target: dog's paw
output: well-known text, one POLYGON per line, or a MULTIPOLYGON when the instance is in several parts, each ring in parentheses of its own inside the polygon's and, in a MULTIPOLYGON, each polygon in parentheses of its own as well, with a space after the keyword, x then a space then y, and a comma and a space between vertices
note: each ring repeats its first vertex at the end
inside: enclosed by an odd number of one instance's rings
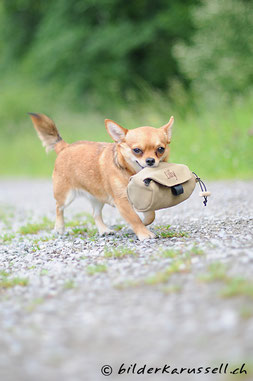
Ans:
POLYGON ((54 229, 54 233, 61 235, 63 235, 65 231, 65 230, 64 226, 59 225, 61 226, 59 226, 55 225, 54 229))
POLYGON ((148 230, 145 232, 144 232, 137 234, 138 239, 141 241, 149 239, 153 239, 156 238, 156 235, 152 232, 148 230))
POLYGON ((114 234, 114 231, 110 229, 107 227, 105 229, 101 229, 99 232, 99 235, 102 236, 113 234, 114 234))

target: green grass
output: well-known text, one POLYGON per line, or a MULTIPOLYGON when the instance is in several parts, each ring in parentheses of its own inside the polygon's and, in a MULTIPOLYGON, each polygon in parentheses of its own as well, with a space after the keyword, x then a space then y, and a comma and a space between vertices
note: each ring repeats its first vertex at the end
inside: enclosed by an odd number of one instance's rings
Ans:
POLYGON ((37 267, 34 265, 31 266, 30 267, 29 265, 28 270, 33 269, 35 269, 37 267))
POLYGON ((8 277, 10 274, 11 273, 4 271, 6 270, 0 270, 0 278, 8 277))
POLYGON ((192 249, 188 250, 183 249, 179 250, 169 249, 162 249, 152 255, 152 259, 168 258, 171 260, 168 266, 167 266, 162 270, 156 272, 150 275, 146 275, 144 278, 135 280, 126 280, 120 284, 116 284, 115 287, 122 289, 130 287, 146 286, 163 286, 159 289, 166 294, 168 294, 181 291, 182 287, 180 284, 171 284, 170 279, 173 274, 182 273, 186 273, 191 270, 192 262, 192 257, 200 255, 204 255, 204 252, 195 245, 192 249))
MULTIPOLYGON (((30 243, 31 241, 36 248, 37 245, 39 249, 39 243, 42 242, 47 242, 54 238, 53 235, 48 235, 50 236, 41 237, 33 239, 33 241, 31 238, 30 243)), ((53 225, 50 225, 50 229, 51 227, 53 225)))
POLYGON ((129 256, 136 256, 137 254, 135 250, 126 246, 118 246, 120 247, 110 248, 105 248, 104 251, 104 256, 107 258, 123 258, 129 256))
POLYGON ((227 297, 241 296, 241 295, 249 297, 253 300, 253 282, 241 277, 234 277, 228 279, 225 286, 221 292, 222 296, 227 297))
POLYGON ((171 230, 170 229, 170 225, 159 225, 154 227, 156 235, 161 238, 175 238, 173 237, 179 238, 184 237, 188 237, 188 234, 185 232, 180 231, 178 232, 171 230))
POLYGON ((70 227, 74 228, 86 225, 86 224, 90 224, 94 226, 95 226, 95 223, 94 219, 91 214, 84 212, 82 213, 77 213, 72 220, 66 222, 65 225, 66 227, 70 227))
POLYGON ((240 315, 243 319, 247 320, 252 318, 253 316, 253 309, 252 305, 243 305, 240 310, 240 315))
POLYGON ((227 279, 227 266, 224 264, 220 262, 215 262, 211 264, 210 264, 208 268, 208 272, 205 274, 201 274, 199 277, 199 279, 206 282, 221 281, 226 281, 227 279))
POLYGON ((4 243, 11 242, 14 237, 15 239, 15 234, 11 233, 6 233, 0 236, 0 241, 2 241, 4 243))
POLYGON ((41 297, 39 297, 34 299, 26 306, 27 313, 28 312, 33 312, 37 307, 38 306, 44 303, 45 301, 45 299, 41 297))
POLYGON ((188 250, 182 249, 181 250, 177 249, 164 249, 160 250, 158 254, 162 257, 165 258, 170 258, 174 260, 180 259, 184 261, 185 263, 190 264, 193 256, 200 256, 204 255, 204 252, 196 246, 192 247, 194 248, 188 250))
POLYGON ((161 271, 156 272, 141 279, 131 280, 125 280, 125 281, 115 285, 116 288, 123 289, 131 287, 148 286, 163 286, 159 289, 166 294, 168 294, 181 291, 182 287, 179 285, 170 284, 169 282, 171 277, 173 274, 189 272, 190 268, 190 264, 182 260, 179 259, 172 262, 171 264, 161 271))
POLYGON ((204 255, 204 251, 196 246, 195 244, 189 252, 191 255, 202 256, 204 255))
POLYGON ((40 250, 40 246, 38 244, 34 244, 31 249, 33 253, 34 252, 39 251, 40 250))
POLYGON ((88 256, 83 255, 79 257, 78 260, 84 260, 88 259, 88 256))
POLYGON ((253 299, 253 282, 241 276, 232 276, 228 275, 228 267, 224 264, 219 262, 215 262, 208 267, 208 272, 199 276, 199 280, 206 282, 215 282, 219 281, 223 284, 220 290, 220 295, 227 298, 239 296, 244 296, 253 299))
POLYGON ((98 273, 103 273, 107 272, 107 266, 103 264, 98 264, 96 265, 91 265, 87 266, 86 270, 89 275, 94 275, 98 273))
POLYGON ((76 286, 75 282, 73 281, 75 280, 70 279, 68 280, 66 280, 64 284, 64 289, 68 290, 71 289, 75 288, 76 286))
POLYGON ((71 228, 70 235, 75 236, 88 238, 92 240, 94 239, 97 234, 97 228, 95 227, 95 223, 93 217, 88 213, 83 212, 85 213, 80 213, 76 214, 72 220, 66 222, 64 226, 69 227, 71 228))
POLYGON ((217 101, 216 106, 205 104, 200 101, 193 100, 190 105, 175 104, 169 103, 166 95, 162 95, 152 90, 145 100, 132 103, 120 102, 116 105, 111 103, 110 110, 106 112, 101 110, 82 107, 77 108, 73 101, 65 94, 63 98, 54 88, 38 86, 31 82, 21 78, 17 78, 13 81, 5 81, 1 89, 0 120, 1 137, 0 142, 0 175, 6 175, 43 177, 50 177, 52 173, 55 159, 55 153, 46 154, 34 130, 27 112, 43 112, 51 116, 55 121, 63 138, 68 142, 85 139, 99 141, 112 141, 105 129, 104 118, 111 118, 123 126, 130 129, 145 125, 159 127, 165 124, 169 119, 170 115, 174 115, 175 121, 171 146, 171 161, 186 164, 204 179, 240 178, 245 179, 253 179, 253 158, 252 153, 253 137, 250 131, 252 124, 253 97, 239 99, 231 104, 227 104, 217 101))
MULTIPOLYGON (((3 223, 7 229, 11 229, 12 225, 12 221, 15 215, 14 210, 14 209, 12 206, 3 204, 0 204, 0 219, 1 223, 3 223)), ((11 241, 12 239, 10 234, 2 234, 0 237, 0 241, 5 242, 11 241)), ((0 131, 1 133, 1 129, 0 127, 0 131)), ((1 146, 1 142, 0 144, 1 146)), ((1 167, 1 163, 0 165, 1 167)))
POLYGON ((0 290, 3 289, 11 288, 17 286, 27 286, 29 282, 27 278, 15 277, 11 277, 11 274, 3 271, 1 271, 0 274, 0 290))
POLYGON ((83 227, 73 227, 71 232, 69 233, 72 235, 76 237, 82 236, 85 237, 92 239, 94 239, 98 232, 96 228, 93 227, 91 228, 87 226, 85 228, 85 226, 83 227))
POLYGON ((153 275, 149 276, 145 279, 144 280, 144 284, 151 285, 155 285, 163 283, 167 283, 171 276, 176 273, 189 271, 190 267, 188 263, 187 265, 184 261, 180 260, 175 260, 177 261, 173 261, 171 265, 167 266, 163 271, 158 272, 153 275))
POLYGON ((180 253, 179 252, 178 250, 168 249, 163 249, 162 251, 161 249, 161 253, 160 251, 162 257, 167 258, 174 258, 178 257, 180 253))
POLYGON ((38 223, 29 223, 29 222, 25 225, 21 226, 19 230, 19 233, 23 235, 33 234, 37 234, 39 231, 46 230, 51 230, 53 227, 53 222, 48 219, 47 217, 43 217, 42 222, 38 223))
POLYGON ((116 231, 121 231, 123 229, 124 225, 120 224, 117 224, 113 226, 113 229, 116 231))
POLYGON ((40 273, 41 277, 42 276, 48 275, 49 271, 46 269, 42 269, 40 273))

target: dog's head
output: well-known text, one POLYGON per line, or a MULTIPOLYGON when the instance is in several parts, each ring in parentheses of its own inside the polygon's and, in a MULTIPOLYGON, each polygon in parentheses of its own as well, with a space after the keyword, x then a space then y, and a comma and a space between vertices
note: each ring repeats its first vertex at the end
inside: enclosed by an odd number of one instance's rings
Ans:
POLYGON ((157 167, 161 161, 166 161, 169 155, 169 145, 171 140, 172 126, 175 118, 171 117, 168 123, 160 128, 146 127, 141 127, 131 130, 127 130, 111 120, 107 119, 105 121, 106 128, 109 134, 118 145, 120 152, 130 169, 136 173, 145 167, 157 167))

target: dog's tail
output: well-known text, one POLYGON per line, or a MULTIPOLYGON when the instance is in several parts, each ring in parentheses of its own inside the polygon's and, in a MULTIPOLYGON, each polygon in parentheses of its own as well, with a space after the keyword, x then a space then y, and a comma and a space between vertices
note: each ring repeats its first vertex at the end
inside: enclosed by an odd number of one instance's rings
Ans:
POLYGON ((31 113, 29 113, 38 136, 46 150, 46 153, 54 149, 57 154, 63 149, 68 146, 68 142, 67 144, 61 137, 55 125, 55 124, 50 118, 43 114, 31 113))

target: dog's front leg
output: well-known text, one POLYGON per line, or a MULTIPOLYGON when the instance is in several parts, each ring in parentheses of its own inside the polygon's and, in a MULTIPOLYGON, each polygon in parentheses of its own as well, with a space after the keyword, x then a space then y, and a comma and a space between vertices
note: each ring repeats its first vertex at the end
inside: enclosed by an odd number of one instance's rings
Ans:
POLYGON ((155 234, 148 230, 144 225, 141 220, 132 207, 127 198, 123 197, 124 198, 119 198, 114 200, 114 202, 119 211, 121 215, 130 225, 140 241, 147 239, 155 238, 155 234))

